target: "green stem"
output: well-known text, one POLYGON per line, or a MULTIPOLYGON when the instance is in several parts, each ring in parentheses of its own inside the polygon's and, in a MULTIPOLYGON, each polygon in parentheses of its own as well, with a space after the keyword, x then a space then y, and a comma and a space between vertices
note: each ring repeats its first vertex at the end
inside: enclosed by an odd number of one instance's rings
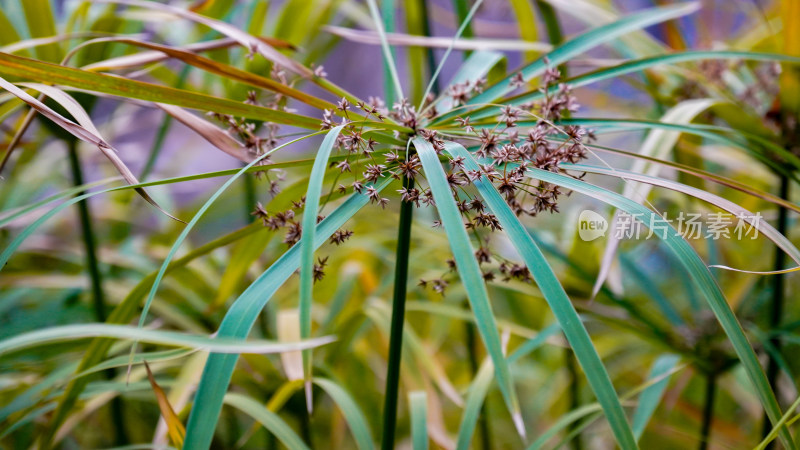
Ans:
MULTIPOLYGON (((536 6, 543 21, 544 22, 548 39, 551 45, 557 46, 563 43, 564 39, 562 28, 555 10, 548 2, 540 0, 536 0, 536 6)), ((562 79, 568 78, 568 69, 566 64, 562 64, 559 68, 562 79)))
MULTIPOLYGON (((470 7, 467 0, 453 0, 453 8, 456 14, 457 20, 457 24, 461 24, 465 21, 470 9, 470 7)), ((469 24, 463 29, 462 37, 466 38, 470 38, 474 36, 471 24, 469 24)), ((464 56, 465 60, 471 53, 471 51, 465 51, 464 56)))
MULTIPOLYGON (((401 202, 396 253, 396 261, 393 298, 388 363, 383 420, 382 450, 390 450, 394 448, 397 413, 397 406, 402 348, 402 343, 406 296, 408 280, 408 266, 413 210, 413 202, 401 202)), ((414 182, 413 178, 404 177, 403 186, 409 190, 413 188, 414 182)))
POLYGON ((705 400, 701 425, 699 450, 706 450, 709 445, 711 426, 713 418, 716 389, 717 374, 714 372, 706 374, 706 385, 705 400))
MULTIPOLYGON (((90 279, 94 313, 97 322, 105 322, 107 317, 101 274, 97 257, 96 241, 91 218, 91 214, 87 199, 76 203, 78 211, 83 243, 86 254, 86 261, 90 279)), ((110 404, 115 443, 118 446, 128 444, 124 426, 122 400, 118 397, 114 397, 110 404)), ((79 157, 76 139, 69 139, 68 144, 68 152, 74 187, 84 185, 84 178, 79 157)), ((107 380, 113 380, 116 372, 112 369, 103 372, 107 380)), ((77 197, 86 193, 78 192, 77 197)))
POLYGON ((549 41, 554 46, 560 45, 563 41, 563 33, 556 13, 553 7, 548 2, 540 0, 536 0, 536 4, 543 21, 544 21, 549 41))
MULTIPOLYGON (((423 35, 428 37, 432 36, 429 19, 430 15, 429 15, 427 3, 425 0, 419 0, 423 18, 422 25, 423 35)), ((433 48, 429 47, 426 48, 426 52, 428 71, 428 78, 432 77, 437 65, 433 48)), ((439 80, 437 77, 431 91, 434 95, 438 95, 440 91, 439 86, 439 80)))
MULTIPOLYGON (((382 10, 381 13, 383 20, 383 25, 386 33, 394 32, 395 28, 395 0, 382 0, 381 5, 382 10)), ((383 66, 384 88, 386 105, 389 107, 396 101, 390 67, 388 61, 384 61, 383 66)), ((390 51, 392 54, 392 58, 394 58, 394 53, 390 47, 390 51)))
MULTIPOLYGON (((785 274, 777 274, 772 277, 773 286, 772 301, 770 307, 769 330, 774 330, 780 327, 784 309, 785 287, 785 274)), ((767 365, 767 379, 777 398, 779 398, 777 381, 780 370, 778 363, 774 355, 770 353, 767 365)), ((777 227, 777 231, 782 235, 786 236, 788 229, 788 209, 779 205, 777 227)), ((774 264, 774 270, 782 270, 785 266, 787 254, 780 249, 776 249, 774 264)), ((789 200, 789 180, 786 176, 780 175, 780 199, 789 200)), ((770 420, 765 416, 762 428, 762 436, 769 434, 772 428, 770 420)), ((780 353, 781 343, 779 337, 773 337, 769 340, 776 353, 780 353)), ((767 445, 766 449, 773 448, 775 440, 767 445)))

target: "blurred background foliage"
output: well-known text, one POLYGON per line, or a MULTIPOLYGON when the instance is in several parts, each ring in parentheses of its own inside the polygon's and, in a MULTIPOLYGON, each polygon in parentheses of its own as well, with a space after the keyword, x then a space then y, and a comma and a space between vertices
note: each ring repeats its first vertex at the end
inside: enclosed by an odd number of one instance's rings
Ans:
MULTIPOLYGON (((62 207, 5 256, 0 292, 0 368, 0 447, 143 448, 177 446, 191 409, 207 353, 142 342, 128 374, 131 340, 58 339, 31 348, 15 347, 14 338, 59 326, 105 322, 135 325, 158 272, 186 225, 168 218, 130 190, 118 190, 62 207)), ((610 237, 586 243, 577 237, 578 213, 588 208, 611 220, 615 209, 601 201, 576 193, 562 199, 558 212, 524 219, 585 324, 643 448, 753 448, 773 429, 729 340, 677 256, 656 239, 623 240, 611 264, 602 262, 610 237), (592 288, 603 271, 606 279, 595 297, 592 288)), ((452 276, 444 295, 416 283, 449 273, 450 245, 443 231, 431 226, 437 215, 430 207, 414 215, 395 443, 403 448, 614 448, 615 438, 537 283, 495 280, 487 283, 496 322, 510 354, 526 345, 530 351, 510 365, 528 437, 519 437, 497 386, 462 285, 452 276), (464 418, 469 411, 480 413, 472 425, 464 418)), ((575 88, 582 109, 570 119, 597 132, 590 164, 640 172, 724 198, 761 215, 781 233, 796 243, 796 163, 786 154, 797 156, 798 75, 795 65, 710 55, 708 59, 660 63, 575 88), (644 154, 665 163, 648 165, 624 152, 644 154)), ((365 448, 381 441, 399 202, 393 198, 385 210, 371 204, 346 223, 355 234, 343 245, 324 244, 316 255, 327 259, 324 279, 314 284, 313 335, 338 338, 314 351, 313 414, 307 414, 297 353, 241 355, 211 442, 213 448, 365 448)), ((172 58, 114 67, 114 59, 159 50, 113 39, 122 36, 174 48, 223 39, 222 44, 196 52, 221 66, 272 78, 274 63, 242 46, 230 34, 147 3, 130 1, 0 0, 0 52, 26 58, 70 66, 183 90, 169 92, 178 106, 185 90, 243 103, 254 88, 264 103, 272 94, 225 73, 172 58)), ((258 201, 270 211, 284 210, 304 194, 322 134, 281 149, 270 158, 281 168, 281 193, 270 196, 271 177, 245 174, 224 190, 186 238, 155 293, 145 328, 206 335, 216 331, 232 302, 287 250, 282 234, 271 231, 251 214, 258 201)), ((86 77, 66 86, 62 77, 53 81, 78 100, 119 158, 141 182, 169 180, 146 188, 154 202, 187 222, 242 164, 201 133, 152 105, 156 98, 103 90, 86 77)), ((357 97, 384 96, 391 105, 392 84, 368 2, 349 0, 232 1, 167 1, 171 6, 222 22, 264 39, 282 55, 310 68, 357 97)), ((0 237, 4 249, 56 206, 80 192, 125 185, 105 154, 38 115, 14 145, 29 108, 7 91, 0 93, 3 153, 9 156, 0 181, 0 237)), ((640 59, 695 50, 758 52, 800 56, 800 3, 796 1, 700 0, 698 12, 647 26, 557 64, 567 81, 640 59)), ((486 0, 477 9, 433 86, 440 94, 478 52, 489 86, 582 32, 668 1, 544 0, 486 0)), ((796 275, 761 275, 714 268, 712 272, 765 369, 782 409, 793 423, 800 355, 796 275)), ((473 2, 465 0, 384 0, 379 5, 403 89, 416 105, 473 2)), ((704 262, 752 271, 779 270, 794 264, 764 235, 756 239, 691 240, 704 262)), ((612 190, 674 218, 681 212, 722 212, 703 197, 591 173, 584 180, 612 190)), ((291 276, 259 314, 251 339, 297 342, 298 276, 291 276)), ((35 65, 0 57, 0 76, 37 96, 38 88, 25 82, 48 83, 47 70, 34 77, 35 65)), ((342 96, 320 83, 299 79, 292 87, 333 104, 342 96)), ((274 108, 321 120, 321 109, 284 96, 274 108)), ((307 132, 289 122, 269 132, 283 142, 307 132)), ((514 246, 501 238, 496 251, 515 260, 514 246)), ((65 107, 48 99, 44 103, 68 117, 65 107)), ((328 173, 323 193, 336 181, 328 173)), ((538 79, 522 90, 536 90, 538 79)))

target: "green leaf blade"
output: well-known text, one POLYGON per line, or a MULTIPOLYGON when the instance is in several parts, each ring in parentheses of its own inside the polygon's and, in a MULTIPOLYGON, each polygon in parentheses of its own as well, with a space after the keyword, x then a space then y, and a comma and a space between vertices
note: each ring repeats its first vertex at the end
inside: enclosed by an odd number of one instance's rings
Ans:
MULTIPOLYGON (((589 383, 605 413, 619 446, 624 449, 634 449, 638 448, 626 416, 610 378, 578 314, 545 257, 503 198, 484 176, 473 182, 489 208, 496 215, 517 251, 523 259, 553 312, 585 373, 589 383)), ((445 150, 453 156, 462 156, 465 160, 465 167, 469 170, 480 170, 479 165, 461 145, 446 141, 445 150)))
MULTIPOLYGON (((224 397, 239 355, 211 355, 206 363, 197 392, 195 404, 192 409, 187 426, 187 437, 184 448, 206 448, 210 446, 224 397)), ((300 266, 300 246, 294 246, 285 253, 242 293, 227 312, 218 331, 219 337, 236 337, 247 336, 262 309, 280 287, 300 266)), ((368 202, 367 196, 360 194, 354 194, 318 224, 315 240, 315 247, 320 246, 338 229, 368 202)), ((391 180, 386 180, 375 187, 380 191, 388 185, 391 180)))
POLYGON ((446 179, 444 171, 432 146, 428 141, 417 137, 412 142, 417 151, 427 178, 455 260, 458 272, 468 296, 469 301, 476 318, 476 325, 494 365, 498 384, 520 435, 525 436, 518 400, 514 391, 510 372, 504 357, 495 319, 488 297, 488 293, 482 277, 482 273, 474 256, 474 251, 446 179))

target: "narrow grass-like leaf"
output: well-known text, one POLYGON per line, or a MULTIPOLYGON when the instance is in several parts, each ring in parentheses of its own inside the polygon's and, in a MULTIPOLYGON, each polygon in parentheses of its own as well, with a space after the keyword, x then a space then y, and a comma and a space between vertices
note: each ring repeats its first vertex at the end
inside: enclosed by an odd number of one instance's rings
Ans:
MULTIPOLYGON (((633 415, 633 424, 632 426, 635 438, 638 442, 648 423, 660 402, 664 392, 669 382, 669 378, 663 377, 658 382, 651 385, 644 389, 640 395, 636 409, 633 415)), ((648 379, 655 379, 663 375, 673 371, 680 359, 677 355, 663 355, 656 360, 652 367, 648 379)))
MULTIPOLYGON (((7 90, 29 105, 41 114, 69 133, 79 139, 96 146, 111 162, 123 178, 133 185, 139 184, 137 179, 124 163, 117 155, 115 150, 100 136, 87 114, 77 102, 69 96, 63 93, 59 94, 45 86, 44 89, 54 95, 54 99, 71 112, 76 119, 83 123, 79 125, 65 118, 38 100, 4 79, 0 77, 0 87, 7 90)), ((155 202, 143 188, 135 188, 138 194, 157 209, 169 217, 177 221, 182 222, 181 220, 168 213, 155 202)))
MULTIPOLYGON (((50 218, 72 205, 87 198, 106 193, 151 186, 155 186, 216 177, 230 175, 235 175, 243 169, 230 169, 226 170, 166 179, 130 185, 114 187, 84 194, 70 199, 60 204, 37 219, 23 230, 0 254, 0 271, 10 257, 31 234, 50 218)), ((42 206, 61 198, 68 197, 63 195, 57 195, 32 205, 1 220, 0 225, 42 206)), ((270 168, 293 167, 313 164, 313 160, 301 160, 292 162, 271 164, 270 168)), ((249 168, 245 168, 243 172, 254 172, 264 170, 256 165, 249 168)))
POLYGON ((429 184, 456 263, 457 270, 468 296, 471 307, 476 317, 476 325, 494 365, 496 375, 500 389, 518 432, 524 437, 525 433, 519 406, 508 366, 503 355, 499 334, 482 274, 474 256, 474 251, 446 179, 445 174, 432 145, 427 141, 418 137, 411 140, 418 153, 429 184))
MULTIPOLYGON (((470 38, 463 38, 453 39, 449 37, 429 36, 423 36, 408 34, 386 32, 388 43, 394 46, 399 46, 439 48, 448 48, 452 45, 453 50, 468 50, 489 51, 493 50, 504 51, 546 52, 552 49, 551 45, 535 41, 526 41, 511 39, 470 38)), ((376 45, 380 45, 380 36, 374 32, 329 25, 324 27, 324 30, 348 40, 355 42, 376 45)))
MULTIPOLYGON (((670 123, 652 120, 640 119, 608 119, 586 118, 561 119, 555 124, 559 126, 578 125, 595 128, 597 134, 609 131, 646 130, 651 129, 678 132, 698 136, 743 150, 756 159, 771 167, 780 173, 790 173, 786 164, 781 165, 776 163, 766 155, 765 151, 772 152, 786 160, 796 167, 800 167, 800 159, 783 148, 762 137, 729 128, 711 125, 684 123, 670 123)), ((652 163, 663 164, 665 161, 648 155, 637 153, 637 158, 646 160, 652 163)), ((517 121, 517 127, 534 127, 538 121, 532 120, 517 121)), ((496 123, 486 123, 482 122, 473 125, 477 128, 493 128, 496 123)), ((589 145, 588 148, 599 148, 603 149, 607 147, 589 145)))
MULTIPOLYGON (((52 37, 57 35, 56 23, 50 0, 27 0, 21 2, 29 32, 32 38, 52 37)), ((36 52, 40 59, 46 60, 54 62, 60 60, 61 48, 56 44, 51 44, 45 46, 39 47, 36 52)))
POLYGON ((131 326, 93 323, 85 324, 67 325, 46 328, 17 335, 0 341, 0 355, 50 343, 60 342, 93 337, 106 337, 120 339, 137 340, 142 342, 165 345, 201 349, 216 353, 236 354, 243 353, 277 353, 287 351, 295 351, 331 343, 333 339, 329 337, 318 338, 296 343, 280 343, 268 341, 245 341, 240 339, 222 338, 214 338, 170 331, 151 330, 131 326))
POLYGON ((166 422, 170 439, 177 448, 182 448, 185 435, 185 428, 172 407, 166 394, 156 381, 146 360, 144 364, 147 374, 148 380, 156 396, 158 405, 162 416, 166 422))
POLYGON ((562 329, 558 323, 554 323, 542 329, 534 338, 529 339, 518 347, 509 355, 508 359, 509 363, 515 363, 521 358, 527 355, 542 346, 546 341, 548 339, 556 334, 556 333, 562 329))
MULTIPOLYGON (((518 34, 521 40, 535 42, 539 36, 537 24, 536 15, 534 8, 534 2, 529 0, 510 0, 510 4, 513 9, 515 18, 518 25, 519 30, 518 34)), ((537 53, 527 52, 524 59, 531 60, 537 53)))
MULTIPOLYGON (((573 410, 564 415, 542 434, 528 448, 528 450, 537 450, 541 448, 562 429, 566 428, 572 423, 585 418, 582 423, 573 429, 555 448, 559 448, 602 416, 602 409, 598 403, 592 403, 573 410)), ((643 383, 628 391, 619 398, 626 401, 631 399, 636 395, 649 389, 686 367, 685 365, 680 365, 670 369, 655 377, 650 377, 643 383)))
POLYGON ((638 119, 608 119, 576 118, 559 121, 559 125, 583 125, 589 127, 596 127, 599 131, 608 130, 612 131, 619 130, 633 130, 648 129, 679 132, 702 137, 734 147, 742 149, 750 155, 780 172, 787 172, 786 164, 780 165, 771 160, 765 153, 772 152, 785 160, 795 167, 800 167, 800 158, 770 140, 760 136, 729 128, 711 125, 684 123, 675 123, 638 119))
POLYGON ((425 391, 414 391, 409 393, 409 407, 411 419, 411 428, 412 450, 428 450, 429 446, 427 427, 427 395, 425 391))
POLYGON ((205 120, 177 106, 157 103, 156 106, 184 125, 197 133, 217 148, 239 160, 245 163, 251 162, 252 158, 242 144, 225 131, 205 120))
MULTIPOLYGON (((350 394, 334 380, 318 377, 313 379, 313 383, 319 386, 334 402, 341 412, 350 429, 357 446, 361 450, 372 450, 375 446, 366 418, 350 394)), ((284 383, 272 397, 265 408, 275 413, 282 408, 292 395, 303 386, 304 382, 301 378, 284 383)))
POLYGON ((634 152, 631 152, 612 147, 590 144, 586 146, 593 150, 637 159, 642 158, 654 163, 659 164, 672 169, 736 190, 777 205, 780 205, 790 210, 800 213, 800 205, 784 200, 777 196, 761 190, 753 188, 745 184, 730 178, 722 176, 684 164, 642 156, 634 152))
MULTIPOLYGON (((686 62, 709 60, 728 60, 771 61, 782 62, 795 65, 800 64, 800 57, 774 53, 728 50, 698 50, 672 53, 632 60, 611 67, 603 68, 574 77, 563 82, 573 88, 583 87, 598 82, 662 66, 686 62)), ((541 99, 545 95, 537 89, 502 100, 504 104, 518 105, 541 99)), ((475 120, 498 114, 499 108, 495 106, 489 106, 478 109, 469 115, 475 120)), ((438 118, 437 123, 442 122, 438 118)))
POLYGON ((796 262, 800 265, 800 251, 790 240, 780 233, 766 221, 758 220, 755 214, 733 202, 704 190, 673 181, 657 177, 636 173, 631 171, 581 164, 562 164, 564 169, 607 175, 629 180, 642 182, 654 186, 658 186, 686 194, 714 205, 730 213, 748 223, 763 234, 791 257, 796 262))
MULTIPOLYGON (((302 228, 302 233, 299 245, 301 254, 300 271, 299 304, 300 337, 310 336, 312 325, 311 312, 313 301, 313 284, 315 239, 317 224, 317 218, 324 177, 328 164, 329 157, 336 143, 343 126, 343 124, 328 131, 316 154, 315 160, 309 178, 301 224, 302 228)), ((306 393, 307 407, 310 411, 312 407, 311 396, 311 379, 312 361, 310 352, 303 352, 303 363, 304 377, 306 384, 306 393)))
POLYGON ((71 187, 33 203, 9 210, 0 213, 0 228, 32 211, 58 200, 71 197, 81 192, 97 187, 109 184, 122 179, 118 176, 71 187))
MULTIPOLYGON (((85 388, 88 382, 88 377, 77 377, 70 381, 60 399, 46 431, 41 440, 42 446, 48 447, 53 436, 85 388)), ((115 308, 107 319, 107 323, 114 324, 126 324, 134 317, 142 300, 147 294, 158 272, 153 272, 139 282, 115 308)), ((182 257, 173 261, 167 272, 183 267, 200 257, 262 229, 262 225, 256 223, 223 236, 193 250, 182 257)), ((75 372, 79 373, 88 370, 100 363, 108 352, 114 341, 110 339, 102 338, 92 340, 75 372)))
POLYGON ((98 3, 117 3, 165 12, 189 20, 202 24, 220 33, 238 41, 241 45, 253 52, 260 54, 269 60, 305 78, 313 78, 313 72, 308 68, 279 52, 266 42, 251 35, 233 25, 198 14, 175 6, 144 0, 94 0, 98 3))
POLYGON ((575 422, 594 413, 598 413, 602 411, 602 409, 599 404, 595 403, 583 406, 582 406, 567 413, 560 416, 558 420, 542 434, 538 435, 537 439, 529 446, 528 445, 527 450, 537 450, 543 448, 544 444, 559 433, 563 429, 567 428, 570 424, 575 422))
MULTIPOLYGON (((194 227, 203 215, 226 190, 230 186, 249 168, 255 165, 275 151, 307 138, 322 133, 318 132, 304 136, 294 140, 285 143, 263 154, 238 171, 235 175, 230 178, 218 189, 212 195, 195 214, 190 221, 183 229, 171 248, 160 269, 156 276, 150 291, 142 309, 141 315, 138 323, 139 327, 144 326, 150 306, 154 298, 162 279, 175 255, 183 242, 194 227)), ((132 350, 132 355, 135 350, 135 346, 132 350)))
MULTIPOLYGON (((238 409, 253 418, 260 423, 282 443, 289 449, 294 450, 309 450, 303 441, 294 431, 290 426, 275 413, 266 408, 265 406, 249 397, 236 393, 230 393, 225 395, 224 400, 225 403, 238 409)), ((185 448, 196 448, 198 447, 187 447, 185 448)))
MULTIPOLYGON (((170 58, 170 55, 164 52, 152 50, 139 52, 132 54, 108 59, 88 64, 81 67, 83 70, 100 72, 133 68, 164 61, 170 58)), ((197 53, 225 48, 238 44, 236 40, 228 38, 199 42, 180 47, 168 47, 170 48, 193 53, 197 53)))
MULTIPOLYGON (((635 449, 637 446, 628 422, 610 378, 588 334, 564 289, 540 250, 506 202, 486 177, 482 177, 474 181, 475 185, 488 207, 501 223, 511 242, 524 261, 564 332, 584 372, 589 383, 605 413, 619 446, 624 449, 635 449)), ((466 170, 480 170, 479 165, 461 145, 446 141, 444 149, 454 157, 464 157, 466 170)))
MULTIPOLYGON (((187 426, 186 448, 209 448, 212 439, 224 396, 231 378, 238 356, 234 355, 211 355, 206 363, 187 426)), ((300 267, 300 248, 296 245, 287 251, 244 291, 227 312, 218 331, 218 337, 236 337, 247 336, 261 310, 283 283, 300 267)), ((354 194, 318 224, 315 242, 316 247, 320 246, 338 229, 368 202, 367 196, 360 194, 354 194)), ((392 180, 385 180, 374 187, 379 191, 386 187, 392 180)))
MULTIPOLYGON (((124 43, 154 50, 158 53, 177 59, 193 66, 229 79, 238 81, 252 86, 269 90, 321 109, 334 109, 335 105, 274 80, 242 70, 227 64, 223 64, 213 60, 182 49, 153 43, 141 40, 117 38, 115 42, 124 43)), ((98 65, 92 65, 82 68, 86 70, 97 70, 98 65)), ((129 60, 123 61, 129 63, 134 62, 139 63, 145 58, 140 58, 133 61, 129 60)))
POLYGON ((86 71, 43 62, 4 53, 0 53, 0 74, 19 77, 39 82, 55 84, 127 98, 171 104, 187 108, 220 113, 311 129, 318 129, 320 121, 318 119, 203 94, 129 79, 86 71))
MULTIPOLYGON (((544 56, 519 70, 526 82, 544 73, 548 66, 556 66, 565 62, 574 56, 584 52, 627 33, 644 28, 651 25, 686 15, 696 11, 698 7, 698 3, 683 3, 681 4, 643 10, 621 18, 613 23, 594 28, 578 36, 559 46, 544 56)), ((480 105, 486 103, 490 103, 508 93, 514 89, 510 82, 513 75, 509 76, 468 101, 468 105, 480 105)), ((456 113, 448 113, 437 121, 454 117, 456 113)))
MULTIPOLYGON (((199 351, 195 349, 174 349, 170 350, 147 352, 143 352, 137 355, 134 360, 134 364, 142 364, 145 360, 149 363, 164 362, 186 357, 199 351)), ((86 376, 111 368, 124 367, 128 365, 130 361, 128 355, 121 355, 107 360, 99 364, 81 372, 72 375, 73 378, 86 376)), ((110 350, 113 354, 114 349, 110 350)), ((122 344, 128 345, 126 342, 122 344)))
MULTIPOLYGON (((790 419, 800 405, 800 397, 798 397, 792 405, 790 405, 786 412, 778 423, 774 425, 772 429, 758 445, 753 450, 763 450, 777 437, 779 430, 783 429, 784 424, 788 426, 790 419)), ((792 422, 798 419, 800 416, 796 416, 790 421, 792 422)))
MULTIPOLYGON (((639 150, 640 154, 664 160, 677 143, 680 137, 680 133, 657 129, 653 129, 646 137, 639 150)), ((716 101, 712 99, 690 99, 682 102, 674 106, 660 118, 660 122, 671 123, 688 124, 704 111, 714 105, 716 101)), ((620 240, 616 234, 611 234, 608 239, 601 259, 600 268, 590 298, 594 299, 609 274, 620 240)), ((623 189, 623 196, 630 198, 646 199, 650 191, 650 186, 637 186, 631 183, 626 183, 623 189)), ((650 176, 656 176, 661 166, 649 164, 647 160, 639 159, 633 164, 632 172, 644 172, 650 176)), ((619 219, 619 214, 615 213, 611 224, 617 223, 619 219)))
POLYGON ((472 382, 469 388, 458 432, 456 450, 466 450, 470 449, 471 442, 480 416, 482 407, 492 381, 493 367, 491 359, 487 358, 481 365, 472 382))

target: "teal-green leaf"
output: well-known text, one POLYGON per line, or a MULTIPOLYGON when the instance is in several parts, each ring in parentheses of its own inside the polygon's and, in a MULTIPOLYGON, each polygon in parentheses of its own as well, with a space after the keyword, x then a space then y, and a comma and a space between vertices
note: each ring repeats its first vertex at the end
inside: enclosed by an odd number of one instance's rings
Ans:
MULTIPOLYGON (((515 248, 522 258, 558 321, 578 360, 586 375, 587 380, 604 411, 619 446, 624 449, 636 449, 637 445, 621 404, 608 374, 580 318, 558 279, 539 248, 503 198, 486 177, 482 175, 474 184, 490 210, 496 215, 515 248)), ((470 153, 460 145, 452 142, 445 142, 445 150, 454 157, 463 156, 466 170, 480 170, 479 166, 470 153)))
MULTIPOLYGON (((225 394, 239 355, 215 355, 210 356, 204 369, 187 426, 187 437, 184 448, 204 449, 210 446, 225 394)), ((295 245, 277 260, 242 293, 227 312, 218 331, 219 337, 238 337, 247 336, 262 309, 284 282, 300 267, 300 247, 295 245)), ((318 224, 314 246, 319 247, 338 229, 368 202, 367 196, 360 194, 354 194, 318 224)), ((392 180, 386 180, 374 187, 379 191, 386 187, 392 180)))
MULTIPOLYGON (((689 14, 697 10, 699 5, 694 2, 646 9, 621 18, 615 22, 592 29, 573 38, 553 50, 546 55, 527 65, 518 71, 522 73, 524 79, 528 81, 541 74, 550 66, 558 66, 573 57, 627 33, 652 25, 689 14)), ((472 105, 478 105, 490 103, 515 89, 510 83, 515 72, 471 99, 467 104, 472 105)), ((445 115, 442 119, 453 117, 455 113, 445 115)))
POLYGON ((496 323, 480 268, 474 256, 474 252, 442 167, 431 143, 417 136, 412 141, 417 151, 431 190, 456 263, 456 267, 476 319, 476 325, 494 365, 497 381, 505 401, 520 435, 524 437, 524 430, 518 401, 513 386, 512 378, 503 354, 500 338, 496 323))
MULTIPOLYGON (((343 124, 330 130, 326 135, 316 155, 309 179, 302 221, 302 233, 299 245, 301 254, 300 271, 299 304, 300 336, 310 336, 312 323, 311 316, 311 311, 313 300, 313 283, 315 239, 317 224, 317 218, 324 177, 330 155, 335 145, 343 126, 343 124)), ((306 386, 308 408, 311 408, 311 352, 304 351, 302 356, 306 386)))

